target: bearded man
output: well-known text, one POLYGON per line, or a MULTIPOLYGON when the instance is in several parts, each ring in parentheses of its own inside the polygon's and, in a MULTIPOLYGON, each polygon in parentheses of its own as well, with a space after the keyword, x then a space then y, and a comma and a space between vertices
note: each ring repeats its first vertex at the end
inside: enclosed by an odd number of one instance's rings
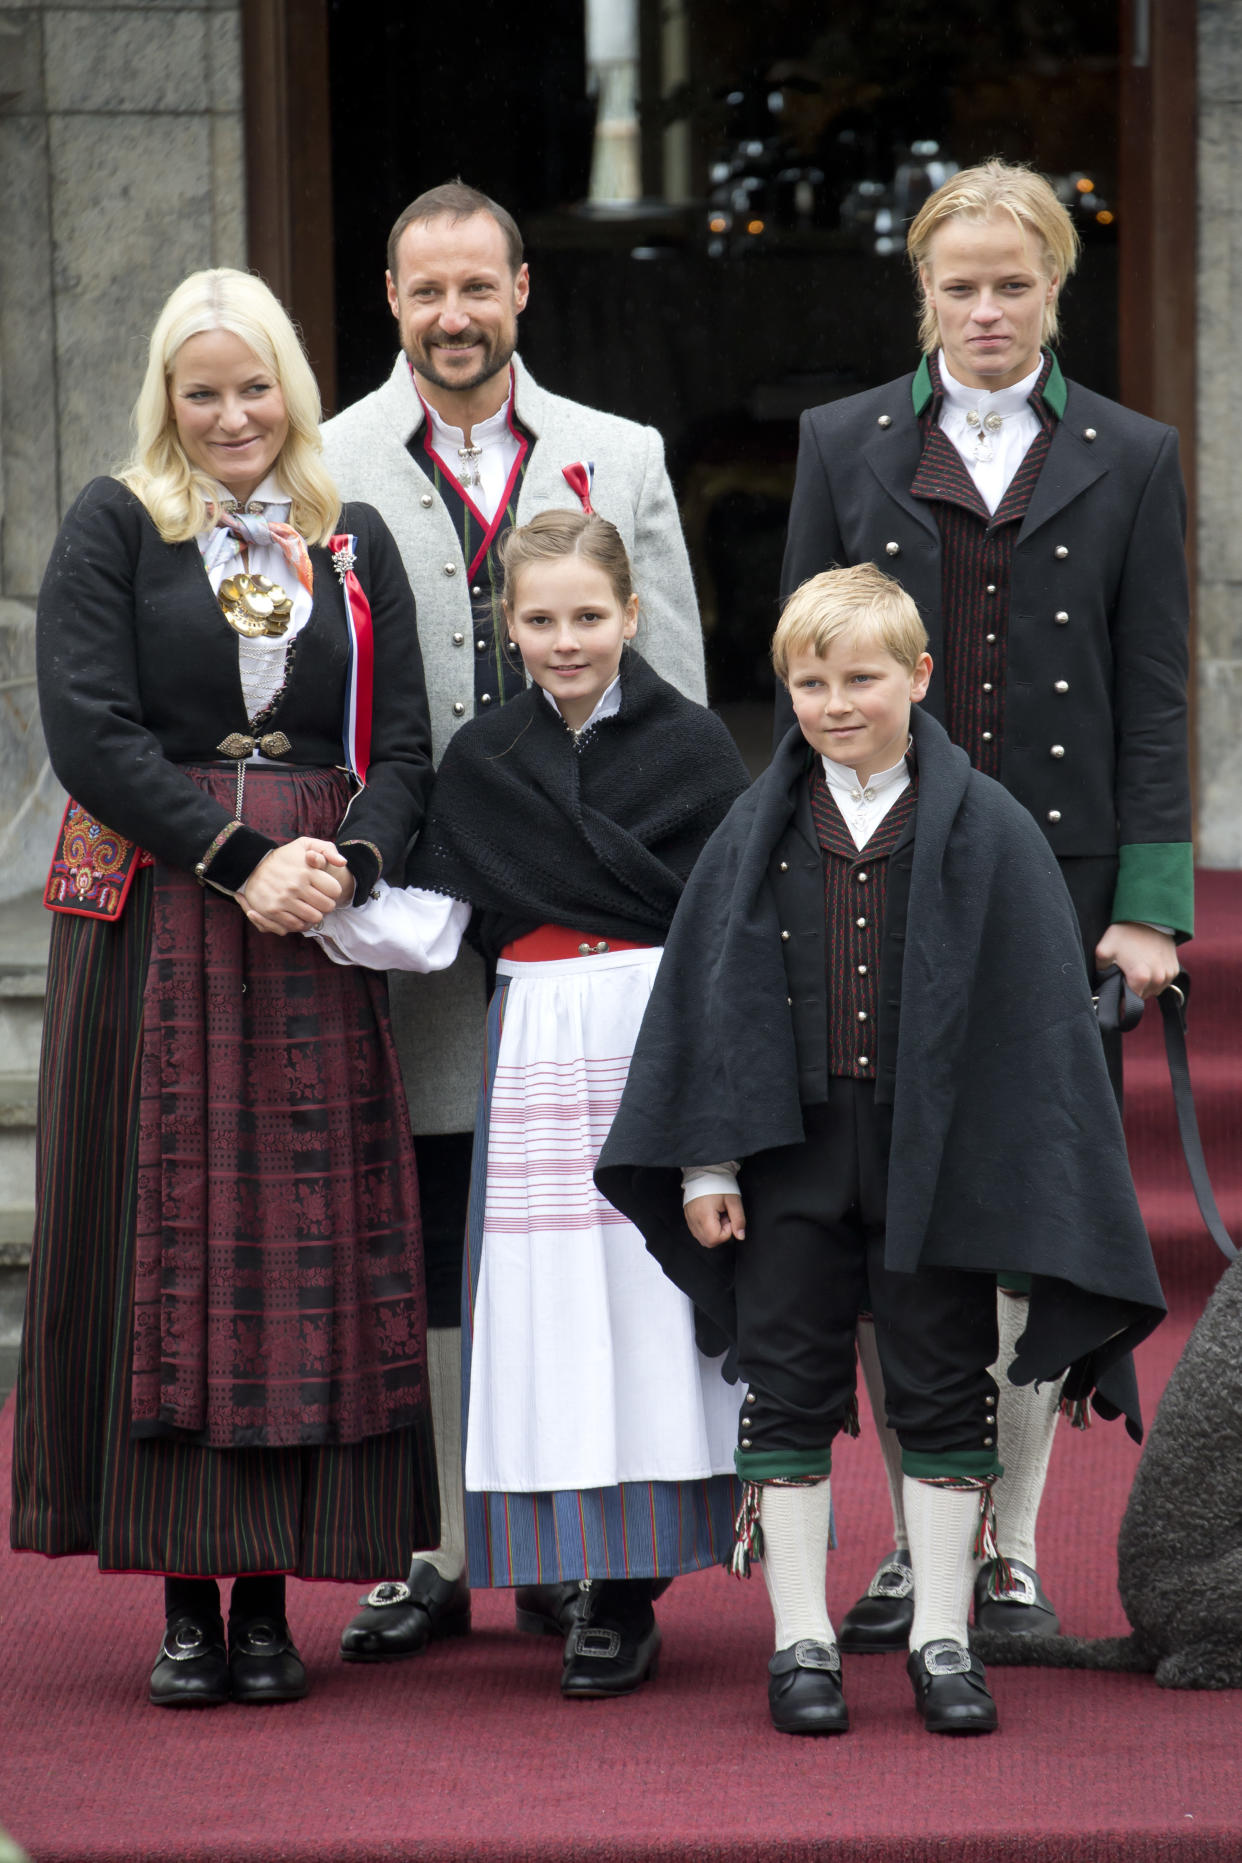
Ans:
MULTIPOLYGON (((547 508, 590 508, 614 523, 626 544, 641 605, 635 647, 663 677, 698 702, 706 697, 701 629, 688 558, 658 431, 554 395, 536 383, 516 352, 518 323, 531 290, 521 234, 511 215, 492 199, 456 180, 419 195, 398 217, 389 236, 385 287, 402 345, 387 383, 325 424, 323 454, 343 496, 375 505, 393 534, 414 592, 437 765, 454 730, 467 718, 505 703, 526 685, 521 660, 508 646, 501 607, 503 539, 547 508)), ((441 1543, 415 1553, 406 1585, 378 1585, 341 1639, 346 1660, 373 1661, 413 1655, 432 1639, 469 1629, 470 1614, 461 1469, 461 1272, 485 1006, 485 974, 479 957, 465 947, 450 970, 426 977, 400 972, 390 975, 392 1016, 416 1140, 427 1273, 432 1412, 440 1474, 441 1543)), ((566 1634, 579 1604, 577 1587, 539 1586, 518 1591, 520 1626, 566 1634)))

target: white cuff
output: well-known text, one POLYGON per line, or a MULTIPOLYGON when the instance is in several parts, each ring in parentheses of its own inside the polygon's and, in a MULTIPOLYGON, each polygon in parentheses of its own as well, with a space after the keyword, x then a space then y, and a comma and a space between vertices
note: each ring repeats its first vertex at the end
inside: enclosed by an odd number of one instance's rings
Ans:
POLYGON ((383 970, 394 969, 424 973, 446 969, 456 959, 472 910, 470 904, 419 888, 393 888, 381 879, 366 903, 329 914, 315 931, 310 933, 333 962, 383 970))
POLYGON ((684 1167, 682 1172, 683 1188, 683 1206, 695 1198, 702 1196, 724 1196, 741 1194, 738 1179, 739 1163, 735 1160, 728 1160, 716 1165, 684 1167))

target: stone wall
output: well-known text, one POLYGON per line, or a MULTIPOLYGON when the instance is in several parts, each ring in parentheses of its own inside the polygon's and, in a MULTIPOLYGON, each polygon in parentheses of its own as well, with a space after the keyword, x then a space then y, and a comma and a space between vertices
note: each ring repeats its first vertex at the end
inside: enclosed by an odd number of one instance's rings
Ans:
POLYGON ((190 6, 170 0, 23 5, 0 0, 0 524, 0 900, 41 885, 63 799, 46 763, 33 688, 33 601, 60 518, 87 479, 118 464, 127 450, 129 413, 144 365, 146 337, 163 300, 184 274, 208 264, 245 264, 240 0, 190 6))
POLYGON ((1198 748, 1200 781, 1197 851, 1201 865, 1242 868, 1242 359, 1239 352, 1242 310, 1242 0, 1199 0, 1198 327, 1198 748))

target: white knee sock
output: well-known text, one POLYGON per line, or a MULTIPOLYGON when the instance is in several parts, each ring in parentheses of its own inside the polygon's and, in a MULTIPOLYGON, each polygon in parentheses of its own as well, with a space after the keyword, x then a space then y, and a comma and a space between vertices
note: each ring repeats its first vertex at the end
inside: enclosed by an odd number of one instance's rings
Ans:
POLYGON ((904 1550, 909 1544, 903 1505, 903 1480, 901 1464, 901 1450, 896 1433, 887 1425, 885 1388, 876 1344, 874 1320, 868 1317, 859 1319, 857 1329, 858 1355, 879 1440, 892 1503, 894 1542, 895 1549, 904 1550))
POLYGON ((1005 1471, 994 1487, 998 1549, 1006 1557, 1036 1567, 1035 1531, 1057 1423, 1061 1383, 1019 1386, 1010 1385, 1005 1373, 1014 1356, 1016 1342, 1026 1325, 1029 1300, 998 1290, 998 1362, 991 1370, 998 1386, 998 1452, 1005 1471))
POLYGON ((437 1461, 441 1527, 439 1548, 416 1552, 414 1556, 431 1564, 444 1579, 455 1580, 464 1572, 466 1560, 461 1414, 461 1334, 459 1328, 432 1328, 428 1330, 428 1368, 432 1421, 437 1461))
POLYGON ((775 1649, 785 1649, 804 1639, 831 1645, 836 1637, 827 1612, 825 1593, 830 1510, 830 1483, 827 1479, 810 1486, 787 1487, 762 1485, 760 1519, 763 1536, 762 1568, 775 1619, 775 1649))
POLYGON ((948 1638, 965 1645, 974 1573, 972 1550, 980 1519, 980 1492, 940 1488, 907 1476, 903 1480, 905 1512, 914 1580, 915 1615, 908 1645, 914 1651, 935 1639, 948 1638))

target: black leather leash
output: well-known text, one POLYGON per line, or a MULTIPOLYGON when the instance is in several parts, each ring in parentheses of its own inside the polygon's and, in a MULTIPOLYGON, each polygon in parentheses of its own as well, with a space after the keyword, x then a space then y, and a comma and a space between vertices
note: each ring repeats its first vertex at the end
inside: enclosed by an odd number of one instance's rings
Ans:
MULTIPOLYGON (((1158 998, 1178 1128, 1184 1158, 1201 1217, 1214 1242, 1229 1261, 1239 1253, 1225 1226, 1218 1207, 1205 1160, 1190 1079, 1186 1041, 1186 1015, 1190 991, 1190 977, 1183 970, 1158 998)), ((1147 1004, 1128 987, 1119 968, 1111 967, 1100 975, 1095 1000, 1101 1031, 1127 1031, 1139 1025, 1147 1004)))

